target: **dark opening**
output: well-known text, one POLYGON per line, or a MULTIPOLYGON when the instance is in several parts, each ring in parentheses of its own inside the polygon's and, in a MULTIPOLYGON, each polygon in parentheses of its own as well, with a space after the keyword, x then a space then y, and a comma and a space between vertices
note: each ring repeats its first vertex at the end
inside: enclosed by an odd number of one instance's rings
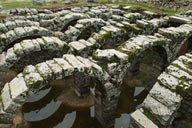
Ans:
POLYGON ((183 44, 179 50, 177 54, 177 58, 178 57, 192 51, 192 35, 191 37, 187 39, 182 42, 183 44))
POLYGON ((113 37, 113 38, 109 36, 110 37, 106 37, 103 41, 101 45, 102 45, 100 49, 104 50, 105 49, 114 49, 118 47, 120 43, 121 43, 128 40, 130 38, 129 34, 125 34, 120 36, 119 34, 117 37, 113 37))
MULTIPOLYGON (((93 126, 95 127, 93 128, 100 128, 102 127, 98 122, 95 117, 95 111, 93 106, 95 103, 95 99, 93 94, 87 95, 87 96, 82 98, 82 97, 77 96, 74 90, 75 87, 77 83, 75 82, 77 78, 75 77, 78 75, 73 75, 75 76, 70 76, 62 80, 57 80, 50 83, 30 97, 22 107, 20 112, 15 116, 13 123, 16 126, 20 128, 40 128, 44 127, 49 128, 62 128, 60 127, 67 128, 89 128, 93 126), (44 97, 41 96, 44 95, 44 97)), ((91 79, 90 86, 88 87, 94 87, 96 83, 97 84, 101 85, 101 83, 92 78, 91 79)), ((101 89, 100 85, 98 88, 101 89)))
POLYGON ((63 53, 61 51, 57 52, 59 51, 52 51, 44 50, 46 51, 41 51, 32 53, 21 57, 19 61, 14 64, 12 68, 11 66, 11 70, 17 71, 19 73, 28 65, 35 65, 39 63, 44 62, 48 60, 50 60, 57 57, 62 57, 63 53))
POLYGON ((10 43, 5 47, 5 51, 6 51, 10 48, 14 46, 15 44, 27 39, 32 39, 41 38, 41 36, 39 35, 29 35, 31 36, 27 36, 19 38, 10 43))
POLYGON ((68 28, 70 26, 74 26, 77 22, 79 19, 74 19, 76 20, 73 20, 66 24, 61 30, 61 32, 65 32, 68 28))
POLYGON ((91 36, 93 32, 98 32, 99 30, 99 28, 103 27, 101 26, 96 26, 98 27, 92 26, 90 27, 89 27, 84 30, 83 31, 78 37, 77 40, 83 39, 86 40, 91 36))
POLYGON ((167 59, 166 51, 161 47, 154 47, 146 50, 137 57, 135 59, 132 63, 131 67, 127 71, 122 84, 121 87, 121 93, 119 99, 116 115, 118 115, 120 119, 123 118, 122 115, 127 116, 127 120, 130 120, 130 113, 141 107, 141 104, 144 100, 150 90, 153 86, 157 80, 157 78, 162 72, 165 68, 166 67, 167 59))

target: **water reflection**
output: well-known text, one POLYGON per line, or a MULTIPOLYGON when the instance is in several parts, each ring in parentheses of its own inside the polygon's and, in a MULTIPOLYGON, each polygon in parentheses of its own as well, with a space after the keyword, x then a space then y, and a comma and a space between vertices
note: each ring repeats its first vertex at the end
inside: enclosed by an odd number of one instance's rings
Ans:
MULTIPOLYGON (((30 97, 27 101, 28 101, 23 107, 23 112, 24 118, 29 124, 28 128, 40 128, 44 127, 49 128, 101 128, 101 126, 97 121, 95 117, 95 113, 93 104, 92 106, 76 107, 68 106, 67 104, 63 104, 58 98, 59 94, 55 95, 56 96, 52 95, 58 92, 63 92, 57 90, 61 90, 62 86, 58 86, 56 87, 47 87, 41 90, 30 97), (33 107, 33 104, 41 104, 39 105, 34 105, 33 107), (34 101, 34 103, 31 102, 34 101), (42 101, 43 98, 43 103, 42 101), (49 99, 51 100, 46 100, 49 99)), ((142 98, 144 94, 147 94, 147 91, 140 87, 132 88, 125 86, 121 94, 119 102, 117 111, 116 113, 115 128, 128 128, 130 119, 130 113, 135 110, 136 107, 141 104, 143 98, 142 98), (137 99, 136 101, 134 100, 137 99)))
POLYGON ((121 114, 121 117, 116 119, 115 122, 115 128, 128 128, 130 121, 130 114, 121 114))
POLYGON ((76 112, 74 111, 71 113, 66 114, 66 115, 63 121, 54 127, 55 128, 71 128, 75 121, 76 117, 76 112))
POLYGON ((46 119, 52 115, 58 110, 61 105, 61 102, 52 100, 51 102, 46 105, 46 106, 39 110, 32 111, 27 113, 24 113, 24 118, 29 121, 32 122, 36 121, 40 121, 46 119))

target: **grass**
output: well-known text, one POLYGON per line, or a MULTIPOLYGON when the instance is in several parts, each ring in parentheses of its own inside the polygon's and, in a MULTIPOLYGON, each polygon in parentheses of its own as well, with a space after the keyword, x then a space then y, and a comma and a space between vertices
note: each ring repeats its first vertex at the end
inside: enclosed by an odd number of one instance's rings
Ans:
MULTIPOLYGON (((62 3, 62 0, 57 0, 57 3, 53 4, 54 3, 45 3, 47 4, 42 6, 40 5, 33 5, 32 0, 0 0, 0 6, 1 4, 4 8, 5 9, 21 8, 26 8, 24 7, 29 8, 42 8, 57 7, 65 7, 70 5, 66 5, 62 3)), ((81 2, 72 4, 73 5, 80 5, 84 4, 84 2, 81 2)))
MULTIPOLYGON (((158 7, 148 3, 144 3, 140 2, 139 4, 136 2, 128 0, 130 1, 126 2, 114 2, 113 5, 125 5, 132 6, 134 8, 142 10, 148 10, 156 12, 164 12, 168 14, 168 15, 172 15, 179 12, 183 10, 188 10, 192 8, 192 4, 189 5, 191 6, 181 8, 176 10, 177 9, 167 9, 162 7, 158 7)), ((4 8, 4 9, 21 8, 27 7, 29 8, 33 7, 37 8, 41 8, 58 7, 66 7, 70 5, 64 5, 62 2, 62 0, 58 0, 58 3, 54 4, 48 3, 46 5, 42 6, 38 5, 34 6, 32 3, 32 0, 0 0, 0 6, 1 4, 4 8)), ((88 4, 85 1, 87 0, 80 0, 80 1, 78 4, 76 3, 69 6, 88 4)), ((98 0, 99 4, 104 4, 108 3, 108 0, 98 0)), ((189 1, 192 3, 192 0, 189 1)))
POLYGON ((20 0, 21 1, 15 0, 8 0, 6 1, 0 1, 0 3, 4 8, 5 9, 19 8, 23 7, 21 8, 26 7, 33 7, 32 2, 29 0, 22 0, 24 1, 20 0))
MULTIPOLYGON (((169 9, 161 7, 158 7, 148 3, 146 3, 140 2, 138 5, 138 2, 129 1, 125 2, 115 2, 111 4, 115 5, 122 5, 133 6, 131 7, 136 8, 142 10, 147 10, 157 12, 163 12, 168 14, 169 15, 173 15, 183 10, 188 10, 192 8, 192 0, 190 0, 190 6, 181 8, 176 10, 177 9, 169 9)), ((99 0, 99 3, 107 3, 108 0, 99 0)))

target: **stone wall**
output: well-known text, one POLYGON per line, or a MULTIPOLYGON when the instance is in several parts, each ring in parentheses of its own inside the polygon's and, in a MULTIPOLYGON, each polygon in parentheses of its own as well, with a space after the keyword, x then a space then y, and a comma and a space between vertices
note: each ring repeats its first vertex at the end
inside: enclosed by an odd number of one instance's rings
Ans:
MULTIPOLYGON (((188 12, 175 15, 176 16, 165 16, 149 11, 131 13, 128 7, 108 6, 103 5, 94 7, 76 7, 66 10, 62 10, 54 12, 47 10, 41 11, 37 10, 32 13, 27 13, 24 17, 19 13, 6 19, 0 25, 0 71, 5 73, 9 70, 17 70, 18 75, 12 80, 7 83, 0 85, 2 88, 0 102, 0 124, 11 124, 12 119, 17 111, 25 101, 28 96, 47 84, 53 80, 62 79, 66 77, 76 75, 76 82, 80 83, 75 89, 76 93, 80 96, 91 92, 84 90, 84 85, 89 81, 89 77, 94 78, 96 93, 95 113, 98 120, 104 127, 109 127, 114 125, 114 113, 117 106, 121 85, 127 71, 134 67, 137 68, 135 61, 146 51, 158 47, 166 52, 165 58, 168 65, 171 64, 158 78, 158 80, 143 103, 142 108, 135 111, 132 115, 130 127, 134 128, 147 127, 145 128, 167 127, 171 124, 180 106, 186 106, 192 95, 187 96, 191 90, 191 54, 187 54, 174 61, 178 56, 181 48, 185 45, 186 40, 191 39, 192 35, 192 22, 191 13, 188 12), (82 73, 88 78, 82 81, 82 73)), ((186 47, 186 53, 192 49, 186 47)), ((27 12, 25 9, 19 12, 27 12)))

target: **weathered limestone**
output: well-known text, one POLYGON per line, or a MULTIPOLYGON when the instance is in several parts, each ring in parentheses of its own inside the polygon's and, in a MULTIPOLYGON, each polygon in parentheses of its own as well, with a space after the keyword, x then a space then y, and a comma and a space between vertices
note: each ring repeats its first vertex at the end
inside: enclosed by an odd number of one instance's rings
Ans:
POLYGON ((130 56, 129 57, 130 60, 133 59, 141 53, 148 48, 155 46, 160 46, 164 47, 166 51, 169 51, 168 47, 167 47, 169 43, 169 40, 163 37, 150 36, 140 35, 139 36, 131 38, 131 39, 123 43, 119 46, 117 50, 126 54, 130 56))
MULTIPOLYGON (((46 85, 50 82, 71 76, 75 78, 75 92, 80 96, 90 93, 90 82, 95 82, 96 86, 95 115, 99 122, 106 128, 114 125, 114 113, 117 106, 118 100, 120 93, 120 86, 127 71, 131 70, 132 66, 137 65, 133 63, 144 51, 161 47, 162 50, 157 52, 170 62, 175 59, 180 48, 182 48, 183 42, 188 39, 190 40, 192 35, 191 16, 191 11, 182 14, 168 17, 161 17, 156 13, 145 10, 142 14, 138 13, 128 13, 129 7, 111 6, 97 6, 95 7, 77 7, 66 10, 60 9, 52 11, 48 10, 34 10, 30 13, 30 9, 19 9, 11 10, 10 14, 19 15, 24 16, 12 16, 12 18, 7 18, 4 23, 0 24, 0 70, 5 72, 17 65, 28 65, 26 68, 22 67, 23 72, 5 85, 2 91, 0 99, 0 124, 10 124, 15 113, 22 105, 25 101, 27 96, 33 93, 46 85), (30 61, 26 64, 22 63, 24 56, 29 56, 34 59, 34 63, 30 61), (169 27, 173 21, 179 27, 169 27), (96 87, 101 85, 103 90, 100 90, 96 87), (166 56, 162 51, 165 51, 166 56)), ((157 81, 144 101, 141 109, 137 110, 131 114, 131 128, 149 128, 168 127, 172 122, 176 113, 185 99, 191 91, 192 77, 192 67, 191 69, 192 57, 191 53, 180 57, 175 61, 159 76, 157 81)), ((190 44, 185 48, 190 50, 190 44)), ((154 65, 161 70, 159 65, 154 65)), ((185 102, 185 105, 190 103, 185 102)))
POLYGON ((179 95, 173 92, 165 87, 162 86, 157 82, 153 87, 150 92, 149 95, 160 102, 161 103, 166 106, 171 110, 179 109, 176 107, 179 107, 181 103, 181 101, 183 98, 179 95))
POLYGON ((159 33, 168 38, 172 40, 174 43, 183 41, 185 38, 189 38, 191 36, 192 30, 192 25, 190 24, 185 24, 183 25, 182 25, 178 27, 161 28, 158 30, 158 34, 159 33))
POLYGON ((108 60, 106 61, 113 61, 111 62, 120 61, 127 61, 128 59, 128 55, 125 54, 120 52, 113 49, 101 50, 97 49, 94 54, 94 58, 98 60, 104 61, 108 60))
MULTIPOLYGON (((190 64, 185 62, 188 62, 192 60, 186 56, 191 56, 191 54, 187 54, 185 55, 180 57, 169 66, 158 78, 158 80, 153 87, 144 101, 142 105, 143 110, 144 109, 143 113, 146 117, 142 117, 142 119, 139 118, 143 115, 140 114, 141 116, 136 116, 136 114, 140 112, 137 109, 131 116, 131 123, 130 128, 139 128, 143 125, 142 121, 143 120, 147 118, 150 124, 151 120, 156 126, 161 128, 170 126, 175 117, 176 112, 177 112, 186 96, 188 96, 190 93, 192 89, 190 85, 189 85, 191 78, 191 74, 192 73, 188 74, 188 71, 183 69, 176 65, 178 61, 179 62, 180 62, 181 67, 185 67, 187 64, 189 67, 190 71, 192 67, 188 65, 190 64), (141 120, 139 122, 138 124, 138 120, 141 120), (184 59, 185 61, 182 60, 184 59)), ((144 128, 148 128, 150 126, 144 125, 143 126, 144 128)))
POLYGON ((136 22, 136 20, 144 18, 142 14, 138 13, 127 13, 129 14, 125 14, 124 17, 125 17, 130 20, 129 21, 129 22, 134 23, 136 22))
POLYGON ((148 117, 144 115, 146 114, 144 114, 142 109, 139 109, 137 110, 133 113, 131 115, 131 122, 134 122, 128 127, 133 128, 157 128, 159 127, 155 124, 149 119, 148 118, 148 117))
POLYGON ((150 11, 143 11, 143 13, 147 18, 151 19, 152 18, 156 18, 161 16, 157 13, 150 11))
POLYGON ((99 32, 92 35, 91 38, 94 38, 92 39, 96 40, 97 43, 103 47, 108 48, 112 48, 116 46, 114 45, 118 45, 118 42, 121 42, 122 40, 126 40, 124 39, 126 34, 127 34, 127 32, 124 28, 120 28, 110 25, 111 26, 106 26, 102 27, 100 31, 99 32))
POLYGON ((33 26, 32 27, 16 28, 13 30, 9 31, 5 34, 0 35, 1 44, 0 45, 0 51, 1 49, 0 53, 3 51, 1 50, 7 49, 7 47, 11 44, 12 44, 18 40, 25 38, 33 37, 38 36, 45 36, 53 34, 48 30, 44 28, 33 26))
POLYGON ((158 28, 168 25, 168 20, 164 18, 156 19, 158 18, 154 19, 147 21, 149 20, 143 20, 145 19, 141 20, 137 20, 136 22, 137 26, 138 26, 144 29, 145 31, 145 33, 150 34, 155 32, 155 30, 156 32, 158 28))
POLYGON ((29 26, 27 27, 32 26, 39 26, 39 23, 37 22, 35 22, 27 20, 28 21, 22 20, 16 20, 13 22, 9 21, 4 24, 2 23, 0 23, 0 33, 5 33, 9 31, 15 29, 13 28, 21 27, 25 27, 29 26))
POLYGON ((81 13, 69 13, 63 17, 60 17, 59 21, 60 19, 60 26, 57 26, 61 28, 61 31, 66 25, 71 24, 69 23, 80 19, 87 18, 88 18, 88 15, 81 13))
MULTIPOLYGON (((62 57, 64 58, 56 58, 53 60, 47 61, 39 64, 34 67, 32 65, 25 68, 25 70, 10 82, 5 85, 2 91, 2 96, 1 94, 3 106, 3 111, 8 112, 10 112, 14 114, 24 102, 26 98, 27 94, 26 92, 31 91, 33 92, 36 91, 43 86, 45 86, 45 82, 46 83, 51 80, 61 79, 68 76, 72 75, 77 72, 88 74, 88 76, 93 77, 94 77, 99 80, 102 84, 103 85, 96 85, 99 86, 104 86, 104 88, 108 89, 108 86, 104 84, 109 80, 109 75, 105 72, 102 70, 103 69, 89 60, 81 57, 76 57, 73 55, 67 54, 62 57), (16 84, 20 83, 20 88, 16 87, 16 84), (14 90, 17 89, 16 91, 14 90)), ((111 97, 114 93, 109 91, 107 95, 107 96, 111 97)), ((99 110, 103 111, 106 109, 100 109, 99 110)), ((109 118, 107 117, 106 116, 102 118, 109 118)))
POLYGON ((74 41, 78 39, 84 39, 80 37, 80 33, 81 35, 84 31, 85 33, 83 34, 92 34, 92 32, 94 29, 94 31, 98 31, 98 29, 106 24, 105 21, 101 20, 103 19, 89 18, 91 19, 86 19, 78 20, 76 25, 74 27, 70 27, 66 32, 65 31, 66 37, 63 39, 66 40, 66 42, 69 42, 74 41), (91 31, 91 33, 86 33, 87 31, 91 31), (93 30, 91 30, 92 28, 93 30))
POLYGON ((18 63, 20 59, 24 56, 27 56, 36 52, 45 51, 55 51, 59 53, 65 53, 69 50, 69 46, 66 43, 55 37, 44 37, 40 38, 32 40, 25 40, 19 43, 14 45, 13 48, 8 49, 7 52, 2 53, 0 59, 2 60, 0 66, 0 70, 3 71, 9 70, 14 64, 18 63))
POLYGON ((169 21, 183 24, 188 24, 192 23, 192 19, 190 19, 190 18, 179 15, 175 16, 171 16, 169 17, 169 21))

